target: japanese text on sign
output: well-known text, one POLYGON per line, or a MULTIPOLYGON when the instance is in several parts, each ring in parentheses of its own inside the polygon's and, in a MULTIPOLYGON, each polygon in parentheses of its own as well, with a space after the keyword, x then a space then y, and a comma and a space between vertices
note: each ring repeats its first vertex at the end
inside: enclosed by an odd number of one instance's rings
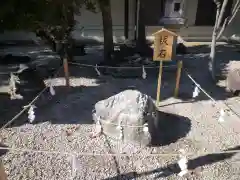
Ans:
POLYGON ((167 42, 168 40, 168 36, 161 36, 159 42, 160 40, 159 53, 158 57, 163 58, 165 58, 167 53, 166 48, 165 50, 165 46, 169 45, 168 44, 167 42))
POLYGON ((167 45, 168 45, 167 40, 168 40, 168 36, 161 36, 160 39, 160 45, 164 44, 167 45))

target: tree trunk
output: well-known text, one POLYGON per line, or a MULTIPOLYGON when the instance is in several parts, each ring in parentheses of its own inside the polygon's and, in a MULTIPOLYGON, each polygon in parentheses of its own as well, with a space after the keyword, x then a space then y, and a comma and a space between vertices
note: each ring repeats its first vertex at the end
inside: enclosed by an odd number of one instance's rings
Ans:
POLYGON ((66 51, 67 53, 68 61, 73 62, 73 53, 74 39, 72 37, 72 32, 74 28, 75 24, 74 14, 74 10, 73 6, 69 6, 68 9, 67 13, 66 11, 67 17, 67 21, 68 27, 66 31, 67 31, 66 34, 67 38, 66 36, 67 44, 67 51, 66 51))
POLYGON ((108 63, 112 62, 111 61, 111 55, 113 51, 113 34, 112 23, 111 6, 110 0, 97 0, 99 1, 99 5, 102 13, 103 29, 104 33, 104 60, 108 63))
POLYGON ((128 38, 129 30, 129 0, 125 0, 124 3, 124 33, 125 39, 126 41, 129 37, 128 38))
POLYGON ((210 66, 209 68, 211 72, 212 79, 215 81, 216 79, 216 61, 215 57, 216 51, 216 42, 217 34, 215 28, 214 29, 212 36, 211 48, 210 57, 210 66))
POLYGON ((146 39, 145 24, 144 7, 144 0, 138 0, 137 7, 137 12, 138 10, 137 14, 138 18, 137 19, 137 26, 138 24, 137 31, 137 48, 140 53, 145 51, 146 45, 146 39))
POLYGON ((223 19, 226 9, 228 2, 228 0, 223 0, 223 1, 222 5, 219 6, 218 4, 217 8, 219 8, 220 12, 218 18, 217 20, 216 18, 217 27, 216 25, 217 31, 218 31, 222 23, 223 19))
POLYGON ((134 6, 135 4, 134 9, 134 41, 138 40, 137 39, 137 34, 138 20, 138 6, 137 5, 139 0, 135 0, 134 2, 135 2, 134 6))
POLYGON ((209 58, 210 59, 209 66, 209 70, 210 70, 213 81, 217 80, 216 79, 216 61, 215 57, 216 53, 216 46, 217 34, 219 22, 221 19, 218 18, 221 17, 220 13, 220 11, 222 15, 221 4, 219 0, 214 0, 215 3, 217 8, 216 15, 215 24, 213 30, 212 37, 211 50, 209 58))
MULTIPOLYGON (((221 29, 218 34, 217 39, 219 39, 222 35, 226 28, 233 20, 236 16, 236 15, 240 8, 240 0, 237 0, 237 3, 236 1, 234 7, 232 7, 232 4, 231 4, 232 10, 229 14, 230 14, 229 16, 225 17, 225 19, 221 29)), ((233 0, 230 0, 230 3, 232 3, 233 0)))
POLYGON ((240 7, 240 1, 238 0, 235 3, 235 5, 231 12, 227 14, 231 14, 226 17, 225 13, 228 9, 226 8, 231 8, 232 4, 230 7, 229 3, 232 3, 232 1, 226 0, 213 0, 216 5, 217 10, 215 24, 212 36, 211 50, 210 55, 210 65, 211 75, 214 81, 215 79, 216 81, 216 69, 217 63, 215 58, 216 50, 216 42, 221 36, 227 25, 229 25, 236 15, 240 7), (221 26, 223 27, 220 27, 221 26))

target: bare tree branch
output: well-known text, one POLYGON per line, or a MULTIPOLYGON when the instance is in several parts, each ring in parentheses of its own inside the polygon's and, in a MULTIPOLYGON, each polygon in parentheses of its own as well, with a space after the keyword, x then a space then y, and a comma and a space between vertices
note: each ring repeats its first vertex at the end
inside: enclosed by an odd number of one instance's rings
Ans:
POLYGON ((220 12, 221 4, 220 0, 213 0, 216 5, 216 13, 215 23, 214 30, 216 28, 217 22, 216 21, 218 21, 219 14, 220 12))
POLYGON ((231 23, 234 18, 240 7, 240 0, 237 1, 233 8, 231 12, 231 15, 226 18, 224 17, 228 2, 229 2, 228 0, 224 0, 222 4, 221 5, 222 0, 213 0, 213 1, 216 5, 216 10, 217 8, 216 14, 216 18, 214 27, 213 31, 212 36, 211 50, 209 58, 210 60, 209 65, 209 69, 211 72, 211 73, 213 80, 216 80, 216 56, 215 58, 216 52, 216 43, 217 39, 219 39, 227 26, 231 23), (224 21, 222 27, 220 27, 223 21, 224 21))
POLYGON ((230 24, 235 17, 240 8, 240 2, 239 0, 239 4, 235 10, 236 11, 233 11, 230 19, 229 20, 228 24, 230 24))
POLYGON ((218 26, 218 24, 220 20, 220 17, 219 19, 221 12, 222 14, 221 4, 220 0, 213 0, 216 5, 216 16, 215 23, 212 35, 212 37, 211 50, 209 58, 210 58, 209 67, 209 69, 211 73, 212 78, 215 82, 216 74, 216 60, 215 56, 216 52, 216 41, 218 26))
MULTIPOLYGON (((240 3, 240 0, 238 0, 235 4, 232 10, 233 11, 231 12, 235 12, 238 7, 240 3)), ((232 14, 233 14, 234 13, 232 13, 232 14)))
POLYGON ((217 7, 220 7, 221 5, 221 1, 219 0, 213 0, 217 7))
POLYGON ((216 20, 215 19, 214 31, 216 31, 216 28, 217 22, 215 22, 219 20, 218 19, 220 11, 221 4, 219 0, 213 0, 216 5, 217 8, 216 13, 216 17, 215 18, 216 20))
POLYGON ((216 21, 217 25, 216 26, 217 30, 219 28, 223 19, 224 14, 226 9, 227 3, 228 5, 228 0, 224 0, 222 6, 221 5, 221 9, 218 19, 216 21))
POLYGON ((232 22, 240 8, 240 0, 238 0, 238 2, 237 1, 234 8, 234 11, 232 11, 232 15, 226 18, 223 25, 221 29, 218 33, 217 38, 218 40, 222 35, 222 34, 227 26, 232 22), (237 4, 239 5, 237 6, 236 7, 237 4))
POLYGON ((227 18, 226 18, 223 24, 223 26, 222 26, 220 31, 218 32, 216 40, 217 39, 218 40, 221 36, 225 29, 229 23, 228 24, 229 20, 228 22, 229 17, 227 18))

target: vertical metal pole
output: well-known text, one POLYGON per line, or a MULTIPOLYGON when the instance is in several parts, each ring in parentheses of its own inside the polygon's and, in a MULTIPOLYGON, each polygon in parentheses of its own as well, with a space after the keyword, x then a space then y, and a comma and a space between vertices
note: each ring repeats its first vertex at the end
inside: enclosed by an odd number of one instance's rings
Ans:
POLYGON ((137 20, 136 25, 136 37, 138 40, 139 34, 139 23, 140 9, 140 0, 137 0, 137 13, 136 22, 137 20))
POLYGON ((135 20, 134 35, 134 39, 136 42, 138 35, 138 26, 139 14, 140 4, 140 0, 135 0, 135 20))
POLYGON ((125 0, 124 3, 125 3, 124 6, 125 4, 124 9, 124 33, 125 39, 128 39, 129 29, 129 0, 125 0))

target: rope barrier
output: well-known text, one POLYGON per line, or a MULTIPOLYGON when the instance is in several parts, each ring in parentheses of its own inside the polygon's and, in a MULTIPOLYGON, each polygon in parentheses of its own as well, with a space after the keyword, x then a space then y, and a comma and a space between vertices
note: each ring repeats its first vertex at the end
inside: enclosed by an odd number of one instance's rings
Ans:
MULTIPOLYGON (((194 79, 188 72, 185 68, 183 69, 186 74, 191 81, 200 89, 203 93, 213 101, 214 105, 216 104, 216 100, 209 95, 194 79)), ((229 104, 223 101, 223 105, 228 109, 239 118, 238 120, 240 119, 240 115, 228 105, 229 104)), ((223 109, 221 109, 220 113, 220 117, 218 118, 222 118, 221 121, 222 120, 225 118, 221 117, 221 116, 225 114, 223 109)), ((221 127, 227 132, 229 131, 224 127, 226 126, 223 126, 219 119, 218 121, 221 127)), ((234 135, 239 135, 239 133, 238 133, 234 131, 232 131, 236 134, 234 135)), ((235 139, 237 140, 236 137, 235 139)))
POLYGON ((213 98, 200 86, 188 72, 186 69, 187 68, 183 68, 184 71, 189 78, 201 91, 215 103, 216 103, 216 100, 213 98))
POLYGON ((103 124, 108 125, 119 126, 123 127, 136 128, 142 128, 145 126, 143 125, 138 125, 140 126, 136 125, 133 125, 119 124, 112 123, 104 120, 98 120, 103 124))
MULTIPOLYGON (((116 69, 142 69, 143 67, 143 66, 134 66, 136 67, 128 66, 120 66, 116 67, 110 66, 102 66, 85 64, 79 63, 69 62, 69 64, 85 67, 99 68, 116 69)), ((190 80, 204 93, 207 97, 213 101, 214 105, 216 104, 216 100, 200 86, 197 82, 188 72, 186 68, 183 68, 184 71, 190 80)), ((231 110, 234 114, 240 118, 240 114, 239 114, 232 109, 226 102, 223 102, 226 107, 231 110)), ((160 67, 158 66, 154 66, 156 67, 150 66, 152 67, 146 66, 144 66, 144 68, 151 69, 155 69, 160 67)), ((106 122, 100 121, 106 124, 108 124, 117 126, 119 125, 110 122, 106 122)), ((175 67, 178 65, 169 65, 167 66, 162 66, 165 67, 175 67)), ((131 126, 137 128, 142 127, 144 126, 131 126)), ((125 125, 121 125, 124 127, 131 127, 126 125, 125 125)))
MULTIPOLYGON (((184 67, 183 71, 184 70, 186 74, 189 78, 202 92, 208 97, 216 104, 216 100, 207 93, 194 79, 188 72, 184 67)), ((231 108, 229 104, 224 101, 223 102, 223 103, 227 108, 228 109, 232 112, 240 119, 240 114, 236 112, 233 108, 231 108)))
MULTIPOLYGON (((22 110, 9 121, 3 126, 2 126, 0 130, 4 129, 5 128, 9 125, 25 112, 38 98, 50 87, 48 86, 47 86, 29 103, 27 104, 29 105, 24 106, 22 110)), ((207 93, 197 82, 188 72, 186 68, 183 68, 184 71, 188 77, 201 91, 215 103, 216 103, 216 100, 207 93)), ((142 66, 136 67, 120 67, 102 66, 97 66, 99 68, 104 68, 115 69, 119 68, 126 69, 137 69, 142 68, 142 66)), ((92 65, 78 63, 74 63, 70 62, 70 64, 86 67, 91 67, 95 68, 96 66, 92 65)), ((135 126, 131 125, 126 125, 122 124, 119 126, 124 127, 141 128, 145 127, 144 126, 144 125, 135 126)), ((118 124, 113 123, 101 120, 100 122, 104 124, 115 125, 113 126, 118 126, 120 125, 118 124)), ((225 106, 226 106, 235 114, 239 117, 240 117, 240 115, 233 110, 228 104, 224 102, 225 106)), ((54 75, 53 77, 56 77, 62 67, 60 67, 54 75)), ((157 67, 144 67, 147 68, 159 68, 157 67)), ((175 65, 169 65, 175 67, 177 66, 175 65)), ((165 67, 170 67, 168 66, 167 66, 165 67)))
MULTIPOLYGON (((28 104, 29 105, 24 106, 23 110, 22 110, 15 116, 3 126, 0 130, 1 130, 4 128, 5 128, 15 120, 33 104, 49 87, 47 86, 28 104)), ((77 65, 80 66, 85 67, 100 68, 117 69, 140 69, 143 67, 141 66, 134 67, 126 66, 113 67, 111 66, 97 66, 86 64, 77 63, 69 62, 69 64, 77 65)), ((210 94, 205 91, 197 82, 188 72, 186 68, 183 68, 184 71, 188 77, 202 92, 216 104, 216 100, 212 97, 211 98, 210 94)), ((228 104, 224 102, 224 105, 229 109, 237 116, 240 118, 240 115, 231 108, 228 104)), ((100 121, 106 124, 108 124, 118 126, 118 124, 113 124, 115 123, 100 121)), ((145 68, 153 69, 154 68, 159 68, 159 66, 152 67, 146 66, 145 68)), ((176 65, 170 65, 168 66, 164 66, 167 67, 176 67, 176 65)), ((54 78, 58 73, 62 67, 60 67, 56 74, 55 73, 54 78)), ((135 128, 144 127, 142 126, 130 126, 133 127, 137 127, 135 128)), ((131 127, 127 125, 123 125, 121 126, 129 127, 131 127)))
POLYGON ((141 128, 145 127, 142 125, 136 126, 138 125, 133 126, 135 125, 127 125, 121 124, 121 125, 109 122, 102 120, 100 120, 101 123, 109 125, 119 126, 123 127, 136 128, 141 128))
POLYGON ((225 102, 223 102, 225 106, 229 109, 240 119, 240 114, 235 111, 234 109, 229 106, 230 105, 225 102))
MULTIPOLYGON (((69 64, 85 67, 99 68, 116 69, 141 69, 142 67, 143 66, 138 66, 134 67, 130 66, 120 66, 116 67, 108 66, 102 66, 85 64, 69 62, 69 64)), ((216 104, 216 100, 199 85, 194 78, 190 75, 186 69, 187 68, 183 68, 184 71, 188 77, 202 92, 210 99, 216 104)), ((234 114, 240 118, 240 114, 239 114, 232 109, 226 102, 223 102, 226 107, 231 110, 234 114)), ((143 67, 146 69, 155 69, 160 67, 158 66, 152 67, 146 66, 143 67)), ((167 66, 162 66, 165 67, 176 67, 176 65, 169 65, 167 66)), ((108 122, 104 122, 109 124, 116 125, 116 126, 118 125, 108 122)), ((138 127, 140 126, 135 126, 138 127)))
MULTIPOLYGON (((151 153, 147 154, 133 153, 101 153, 79 152, 70 152, 42 150, 37 150, 25 148, 0 147, 0 150, 3 150, 19 152, 37 153, 52 154, 59 154, 71 156, 73 160, 72 167, 72 174, 73 178, 75 176, 74 172, 75 172, 76 155, 83 156, 106 156, 119 157, 123 156, 128 157, 132 156, 143 157, 164 157, 162 156, 169 157, 176 156, 181 158, 183 161, 185 157, 181 157, 182 154, 183 153, 174 153, 176 152, 170 153, 151 153)), ((240 149, 235 149, 237 150, 208 151, 200 152, 193 152, 185 153, 184 156, 205 156, 211 154, 233 154, 240 153, 240 149)), ((15 120, 24 112, 30 107, 31 107, 36 100, 50 87, 46 86, 28 105, 24 106, 22 110, 2 127, 0 130, 4 129, 5 128, 15 120)), ((116 67, 102 66, 98 66, 76 63, 69 63, 71 64, 80 66, 85 67, 101 68, 118 69, 138 69, 143 68, 143 66, 135 67, 116 67)), ((216 103, 216 100, 209 95, 196 81, 188 72, 186 69, 183 69, 185 73, 186 73, 188 77, 203 93, 215 103, 216 103)), ((138 127, 142 128, 145 126, 137 126, 125 125, 121 124, 120 126, 122 127, 138 127)), ((116 126, 120 125, 118 124, 110 123, 112 122, 101 121, 102 123, 109 124, 116 126)), ((54 77, 58 74, 62 67, 61 66, 55 74, 54 77)), ((233 112, 235 112, 228 105, 224 102, 225 105, 233 112)), ((178 164, 180 168, 182 172, 183 170, 180 165, 181 165, 178 160, 178 164)), ((147 66, 144 68, 160 68, 158 67, 147 67, 147 66)), ((171 67, 172 66, 176 67, 176 65, 165 66, 167 67, 171 67)), ((188 163, 187 162, 187 158, 185 163, 184 164, 188 163)), ((186 166, 186 171, 187 169, 187 164, 186 166)), ((225 127, 223 127, 226 131, 225 127)))
MULTIPOLYGON (((117 66, 119 67, 111 66, 104 66, 92 65, 79 63, 69 62, 69 64, 80 66, 85 67, 91 67, 96 68, 94 67, 100 68, 115 69, 142 69, 143 66, 145 67, 143 68, 150 69, 155 69, 161 67, 159 66, 144 66, 145 65, 140 66, 117 66)), ((178 65, 169 65, 167 66, 162 66, 165 67, 175 67, 178 65)))
MULTIPOLYGON (((11 151, 23 152, 34 153, 53 154, 70 155, 89 156, 126 156, 145 157, 149 157, 154 156, 152 157, 160 156, 158 157, 165 156, 178 156, 182 153, 153 153, 145 154, 147 153, 142 154, 138 153, 98 153, 80 152, 70 152, 56 151, 40 150, 36 150, 24 148, 18 148, 4 147, 0 147, 0 150, 11 151)), ((186 156, 203 156, 211 154, 227 154, 240 153, 240 149, 238 150, 229 150, 215 151, 211 151, 197 152, 185 153, 186 156)))
MULTIPOLYGON (((46 86, 32 101, 25 106, 24 106, 22 110, 9 121, 4 125, 1 127, 0 131, 7 127, 9 125, 13 122, 19 117, 32 105, 33 105, 34 102, 38 100, 37 99, 50 87, 48 86, 46 86)), ((59 73, 62 68, 62 66, 61 66, 54 75, 53 77, 56 77, 58 73, 59 73)))

